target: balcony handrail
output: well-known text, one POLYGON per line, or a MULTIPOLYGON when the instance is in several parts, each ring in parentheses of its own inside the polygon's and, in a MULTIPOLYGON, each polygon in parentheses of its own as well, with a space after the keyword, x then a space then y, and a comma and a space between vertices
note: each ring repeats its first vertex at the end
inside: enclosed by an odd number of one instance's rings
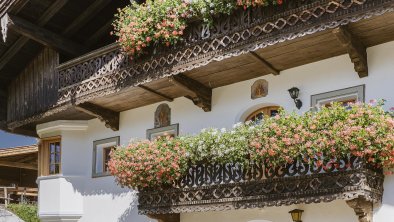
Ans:
POLYGON ((274 206, 289 205, 297 203, 310 203, 327 202, 339 199, 350 200, 356 198, 362 198, 371 202, 380 202, 383 194, 383 170, 366 164, 361 158, 351 156, 338 160, 327 160, 317 164, 318 160, 313 161, 305 160, 299 160, 281 167, 270 167, 268 163, 252 163, 247 167, 241 167, 244 165, 238 163, 222 164, 213 164, 207 163, 190 166, 185 177, 170 186, 164 186, 160 188, 148 188, 140 189, 138 194, 139 200, 139 214, 169 214, 187 212, 191 212, 255 208, 259 208, 267 206, 274 206))
POLYGON ((392 0, 351 0, 347 1, 330 0, 296 1, 286 1, 283 5, 235 11, 232 16, 219 16, 210 29, 198 22, 193 22, 185 32, 185 42, 170 48, 157 46, 155 50, 157 51, 130 63, 126 55, 117 49, 97 56, 93 53, 81 58, 82 64, 76 59, 59 66, 59 103, 65 103, 72 100, 77 100, 81 102, 89 100, 97 95, 102 96, 117 92, 126 87, 135 86, 168 76, 177 74, 201 67, 213 61, 220 61, 229 57, 237 56, 282 42, 330 28, 334 28, 355 21, 386 12, 392 7, 392 0))

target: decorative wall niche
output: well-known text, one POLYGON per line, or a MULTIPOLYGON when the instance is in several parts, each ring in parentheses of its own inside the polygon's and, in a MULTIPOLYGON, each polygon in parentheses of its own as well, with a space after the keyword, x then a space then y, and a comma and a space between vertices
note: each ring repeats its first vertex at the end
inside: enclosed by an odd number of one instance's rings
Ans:
POLYGON ((258 80, 257 79, 251 87, 251 99, 255 99, 264 97, 268 95, 268 82, 266 80, 262 79, 258 80))
POLYGON ((164 103, 164 104, 159 105, 156 110, 154 116, 154 127, 157 128, 169 126, 171 125, 171 110, 169 106, 169 105, 164 103))

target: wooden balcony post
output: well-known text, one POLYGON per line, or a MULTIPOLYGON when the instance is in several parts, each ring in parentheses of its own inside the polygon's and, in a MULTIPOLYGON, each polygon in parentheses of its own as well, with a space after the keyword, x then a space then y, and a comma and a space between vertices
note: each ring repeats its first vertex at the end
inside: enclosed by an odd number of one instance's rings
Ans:
POLYGON ((148 214, 147 216, 152 219, 156 219, 159 222, 180 222, 180 214, 148 214))
POLYGON ((358 218, 359 222, 372 222, 373 220, 373 203, 364 199, 364 198, 359 197, 354 199, 346 201, 347 204, 352 208, 353 208, 358 218))

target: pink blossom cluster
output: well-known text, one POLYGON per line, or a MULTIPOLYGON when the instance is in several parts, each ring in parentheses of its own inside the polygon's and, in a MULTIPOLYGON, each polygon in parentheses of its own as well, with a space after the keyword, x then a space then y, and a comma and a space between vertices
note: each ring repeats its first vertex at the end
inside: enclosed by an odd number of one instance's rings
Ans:
POLYGON ((147 187, 155 187, 159 184, 166 184, 170 185, 182 175, 187 165, 185 162, 185 151, 178 142, 173 141, 173 138, 163 138, 153 141, 146 140, 132 143, 125 147, 121 147, 115 150, 111 154, 111 158, 108 164, 111 174, 116 176, 117 183, 123 186, 139 189, 147 187))
POLYGON ((127 7, 119 11, 118 19, 114 24, 115 32, 112 33, 118 36, 118 41, 122 46, 124 51, 128 53, 131 59, 143 53, 145 48, 149 47, 153 43, 160 43, 169 46, 180 40, 186 27, 185 18, 189 17, 190 13, 187 1, 177 4, 178 1, 164 0, 158 0, 147 4, 139 5, 131 8, 127 7))
POLYGON ((239 6, 243 6, 244 8, 245 9, 251 6, 255 7, 257 6, 264 5, 268 5, 269 3, 276 4, 280 5, 283 4, 283 0, 237 0, 237 5, 239 6))
MULTIPOLYGON (((273 164, 279 164, 290 163, 301 157, 308 159, 332 159, 344 157, 350 154, 365 159, 368 163, 378 167, 385 167, 389 168, 394 167, 394 121, 391 115, 384 112, 381 106, 374 106, 370 104, 355 103, 347 107, 337 104, 314 113, 308 113, 303 116, 290 115, 278 116, 265 122, 261 128, 251 140, 250 145, 251 150, 250 154, 253 159, 265 160, 273 164)), ((323 161, 319 160, 317 165, 321 165, 323 161)))
MULTIPOLYGON (((344 167, 335 161, 351 156, 359 157, 371 166, 390 169, 394 168, 394 125, 393 112, 385 112, 382 107, 383 103, 371 104, 358 103, 347 106, 336 103, 315 112, 308 112, 303 115, 290 114, 283 112, 273 118, 268 118, 258 124, 252 124, 236 125, 232 130, 216 129, 203 130, 199 135, 173 138, 167 137, 152 141, 141 141, 132 143, 125 147, 117 149, 112 153, 109 165, 110 172, 115 175, 120 185, 133 188, 160 187, 171 184, 185 175, 188 165, 198 162, 235 163, 246 163, 252 161, 262 161, 271 166, 279 166, 299 160, 308 161, 318 167, 329 168, 339 168, 344 167)), ((393 172, 386 169, 388 173, 393 172)))

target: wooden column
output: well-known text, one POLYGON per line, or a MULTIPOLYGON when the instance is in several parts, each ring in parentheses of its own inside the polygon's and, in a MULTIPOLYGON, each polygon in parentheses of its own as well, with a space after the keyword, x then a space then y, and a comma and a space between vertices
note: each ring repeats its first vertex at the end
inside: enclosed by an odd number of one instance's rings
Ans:
POLYGON ((150 218, 157 220, 159 222, 180 222, 180 214, 148 214, 150 215, 146 215, 150 218))
POLYGON ((4 198, 5 208, 7 208, 9 201, 8 196, 8 192, 6 191, 8 191, 6 187, 4 187, 4 196, 5 200, 4 198))
POLYGON ((358 218, 359 222, 372 222, 373 220, 373 203, 364 199, 364 198, 359 197, 359 198, 354 199, 346 201, 346 202, 355 212, 358 218))

